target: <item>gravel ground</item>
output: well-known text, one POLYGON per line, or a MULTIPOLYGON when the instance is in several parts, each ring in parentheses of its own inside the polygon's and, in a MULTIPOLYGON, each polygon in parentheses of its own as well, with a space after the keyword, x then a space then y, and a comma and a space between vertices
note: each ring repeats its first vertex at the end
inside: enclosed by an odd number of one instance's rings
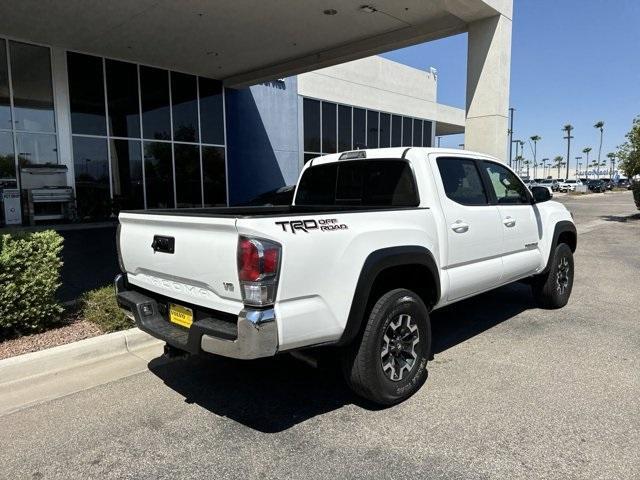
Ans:
POLYGON ((41 333, 21 337, 0 342, 0 360, 6 358, 49 348, 96 336, 102 334, 102 331, 94 324, 85 320, 76 320, 71 323, 61 327, 41 333))

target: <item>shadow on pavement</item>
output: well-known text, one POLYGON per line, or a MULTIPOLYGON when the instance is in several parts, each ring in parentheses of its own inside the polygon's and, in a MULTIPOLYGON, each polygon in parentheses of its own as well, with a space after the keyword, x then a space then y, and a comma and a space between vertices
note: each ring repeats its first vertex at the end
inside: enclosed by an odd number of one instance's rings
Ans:
POLYGON ((623 216, 609 215, 601 216, 600 218, 606 221, 625 223, 629 221, 635 221, 640 220, 640 213, 636 214, 635 214, 623 216))
MULTIPOLYGON (((342 378, 337 359, 337 351, 333 349, 323 349, 317 351, 320 356, 320 367, 314 368, 288 355, 281 355, 274 358, 251 361, 241 361, 209 355, 195 356, 169 362, 164 361, 162 357, 152 360, 148 368, 169 387, 185 397, 186 403, 194 403, 217 415, 229 418, 248 427, 266 433, 274 433, 283 431, 316 416, 338 409, 346 404, 354 404, 369 410, 378 410, 377 406, 356 397, 348 388, 342 378)), ((493 327, 534 306, 529 287, 523 284, 513 284, 432 313, 433 351, 436 355, 465 341, 493 327)), ((424 388, 430 388, 428 380, 424 388)))

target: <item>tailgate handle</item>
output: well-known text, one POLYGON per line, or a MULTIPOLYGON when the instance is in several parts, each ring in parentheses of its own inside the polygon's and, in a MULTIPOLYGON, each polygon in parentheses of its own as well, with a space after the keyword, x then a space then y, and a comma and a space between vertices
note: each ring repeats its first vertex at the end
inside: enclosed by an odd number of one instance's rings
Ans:
POLYGON ((154 235, 153 241, 151 245, 152 249, 156 252, 162 252, 166 253, 173 254, 175 250, 175 238, 166 236, 154 235))

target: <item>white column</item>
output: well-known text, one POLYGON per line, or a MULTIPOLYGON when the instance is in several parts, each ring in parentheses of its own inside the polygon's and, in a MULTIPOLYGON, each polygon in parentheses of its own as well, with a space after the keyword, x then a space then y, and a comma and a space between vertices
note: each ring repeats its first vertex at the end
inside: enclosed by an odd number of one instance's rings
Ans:
POLYGON ((54 103, 58 144, 58 156, 60 164, 68 166, 67 177, 67 185, 75 188, 75 182, 71 130, 71 124, 69 94, 66 53, 64 49, 57 47, 51 47, 54 103))
POLYGON ((507 163, 508 121, 512 20, 502 15, 499 15, 471 23, 468 30, 468 48, 467 71, 465 148, 494 156, 502 161, 507 163))

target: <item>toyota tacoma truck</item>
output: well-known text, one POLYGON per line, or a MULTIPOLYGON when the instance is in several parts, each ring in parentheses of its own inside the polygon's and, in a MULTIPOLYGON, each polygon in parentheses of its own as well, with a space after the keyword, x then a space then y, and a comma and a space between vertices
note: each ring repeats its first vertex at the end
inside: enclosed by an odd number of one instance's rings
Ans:
POLYGON ((562 204, 552 201, 547 187, 533 187, 531 192, 511 169, 490 156, 467 151, 433 148, 387 148, 350 151, 314 158, 302 169, 291 206, 170 209, 120 212, 117 242, 121 272, 115 280, 117 300, 142 330, 166 342, 168 349, 197 354, 203 352, 240 359, 253 359, 320 346, 338 346, 347 382, 356 393, 378 404, 391 405, 408 398, 425 383, 431 351, 431 311, 515 281, 527 281, 542 308, 560 308, 566 304, 572 291, 577 233, 570 213, 562 204))

